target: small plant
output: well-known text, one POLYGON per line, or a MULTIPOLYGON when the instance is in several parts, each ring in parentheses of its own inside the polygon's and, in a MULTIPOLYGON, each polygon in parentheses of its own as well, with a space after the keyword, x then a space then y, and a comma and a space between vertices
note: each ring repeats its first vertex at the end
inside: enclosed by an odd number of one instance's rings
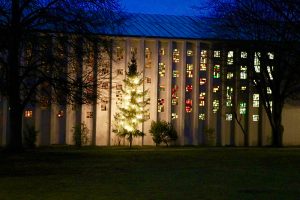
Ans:
POLYGON ((32 148, 31 149, 36 147, 36 143, 38 131, 36 130, 34 125, 29 125, 27 123, 23 132, 24 146, 28 148, 32 148))
POLYGON ((73 139, 75 146, 79 148, 83 145, 87 144, 89 140, 88 136, 89 132, 89 130, 86 125, 85 123, 80 123, 82 124, 79 124, 73 127, 73 139))
POLYGON ((174 128, 171 123, 164 121, 156 121, 158 122, 152 121, 150 130, 149 132, 151 133, 153 141, 155 142, 156 146, 162 143, 165 143, 167 147, 171 141, 176 141, 178 137, 177 134, 176 130, 174 128))
POLYGON ((204 130, 205 138, 205 144, 209 146, 215 146, 216 141, 214 140, 216 140, 215 133, 215 129, 211 128, 207 128, 204 130))

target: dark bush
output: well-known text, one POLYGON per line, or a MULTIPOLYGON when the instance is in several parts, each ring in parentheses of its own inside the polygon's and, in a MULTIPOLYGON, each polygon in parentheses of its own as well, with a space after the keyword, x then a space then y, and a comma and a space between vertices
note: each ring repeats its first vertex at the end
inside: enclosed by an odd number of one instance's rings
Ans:
POLYGON ((149 131, 152 136, 152 138, 156 145, 158 145, 162 143, 164 143, 168 146, 171 141, 176 141, 178 137, 177 134, 176 130, 174 128, 171 123, 164 121, 156 121, 158 122, 152 121, 150 130, 149 131))

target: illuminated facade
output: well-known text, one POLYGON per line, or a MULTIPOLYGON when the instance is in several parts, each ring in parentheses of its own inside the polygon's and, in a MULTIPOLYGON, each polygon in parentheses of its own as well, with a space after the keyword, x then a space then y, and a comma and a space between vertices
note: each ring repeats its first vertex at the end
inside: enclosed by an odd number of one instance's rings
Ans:
MULTIPOLYGON (((136 53, 138 71, 143 72, 144 81, 143 90, 149 90, 149 106, 150 110, 146 117, 150 118, 139 127, 147 135, 143 138, 133 140, 134 144, 154 145, 153 141, 148 131, 152 120, 164 120, 172 122, 178 133, 179 137, 177 143, 181 145, 201 145, 206 143, 208 129, 213 130, 216 145, 224 146, 229 145, 243 146, 245 138, 250 146, 268 145, 271 141, 271 131, 267 117, 263 110, 259 96, 251 86, 248 80, 248 70, 250 65, 254 66, 259 74, 260 65, 258 57, 263 52, 249 52, 246 47, 229 47, 226 42, 216 42, 212 39, 204 39, 200 36, 189 33, 183 36, 180 31, 177 35, 166 35, 155 32, 151 33, 127 33, 111 36, 114 40, 114 59, 109 60, 109 64, 98 68, 109 75, 103 82, 98 93, 104 96, 96 105, 68 106, 55 105, 27 107, 24 113, 24 123, 31 123, 39 130, 38 145, 61 144, 72 144, 72 129, 79 121, 86 124, 90 132, 91 144, 100 145, 116 145, 123 144, 124 140, 117 137, 112 130, 112 126, 117 109, 117 105, 122 103, 122 84, 132 52, 136 53), (237 122, 239 122, 248 133, 246 139, 237 122)), ((300 136, 296 134, 296 130, 300 130, 300 126, 297 122, 300 118, 300 107, 286 105, 283 115, 283 123, 285 128, 284 145, 300 145, 300 136)), ((1 120, 0 127, 2 131, 1 143, 5 145, 6 118, 8 110, 6 100, 1 99, 1 120)), ((275 55, 271 52, 265 52, 269 57, 268 63, 271 67, 275 55)), ((170 27, 167 31, 175 30, 170 27)))

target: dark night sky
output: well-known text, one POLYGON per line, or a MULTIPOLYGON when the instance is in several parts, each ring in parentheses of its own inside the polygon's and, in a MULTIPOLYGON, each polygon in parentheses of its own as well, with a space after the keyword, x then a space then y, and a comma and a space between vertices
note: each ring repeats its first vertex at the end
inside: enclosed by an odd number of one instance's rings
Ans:
POLYGON ((121 4, 125 7, 126 12, 143 13, 159 14, 180 15, 196 15, 197 12, 193 9, 191 7, 196 5, 197 6, 201 6, 200 4, 205 0, 120 0, 121 4))

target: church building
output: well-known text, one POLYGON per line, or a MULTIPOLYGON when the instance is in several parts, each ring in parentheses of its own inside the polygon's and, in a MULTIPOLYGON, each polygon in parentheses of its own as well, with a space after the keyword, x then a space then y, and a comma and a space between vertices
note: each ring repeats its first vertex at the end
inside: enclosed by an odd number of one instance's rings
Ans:
MULTIPOLYGON (((249 80, 249 67, 253 65, 259 74, 260 62, 259 57, 264 54, 267 58, 268 65, 273 66, 277 55, 271 51, 267 52, 253 51, 235 41, 222 38, 222 31, 218 34, 209 25, 210 21, 187 16, 177 16, 142 14, 133 14, 122 27, 114 31, 104 31, 99 33, 99 37, 107 37, 113 41, 113 56, 108 58, 107 62, 98 67, 104 77, 98 92, 101 96, 97 104, 86 104, 75 107, 71 105, 64 106, 53 104, 46 106, 39 104, 27 107, 24 112, 23 119, 23 124, 33 124, 38 131, 37 145, 63 144, 73 144, 73 128, 79 121, 87 126, 91 145, 108 146, 127 144, 126 140, 118 137, 113 131, 114 116, 118 111, 117 105, 122 103, 122 95, 121 91, 131 57, 135 54, 137 61, 138 71, 142 73, 144 81, 142 90, 149 90, 149 113, 145 116, 148 120, 138 127, 147 135, 133 140, 133 145, 154 145, 149 130, 152 121, 164 120, 172 123, 178 134, 177 145, 206 145, 210 137, 214 146, 242 146, 246 144, 250 146, 262 146, 269 145, 271 141, 271 129, 259 95, 255 90, 249 80)), ((284 108, 283 117, 284 132, 283 145, 300 145, 300 106, 287 104, 284 108)), ((7 117, 9 110, 5 98, 0 98, 0 143, 5 146, 7 135, 7 117)))

